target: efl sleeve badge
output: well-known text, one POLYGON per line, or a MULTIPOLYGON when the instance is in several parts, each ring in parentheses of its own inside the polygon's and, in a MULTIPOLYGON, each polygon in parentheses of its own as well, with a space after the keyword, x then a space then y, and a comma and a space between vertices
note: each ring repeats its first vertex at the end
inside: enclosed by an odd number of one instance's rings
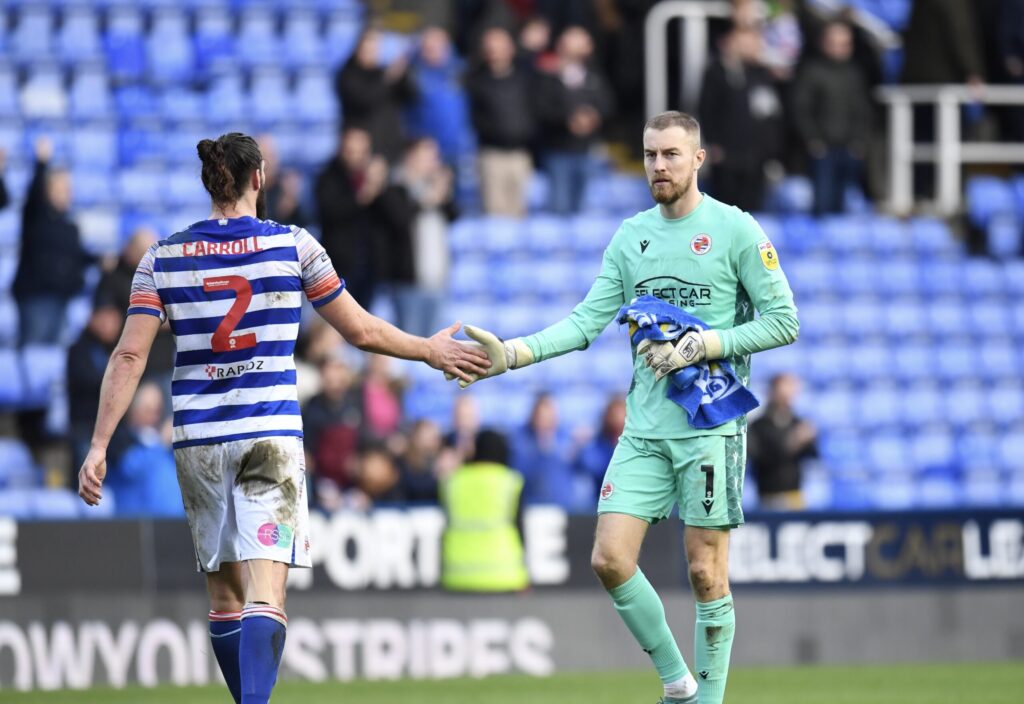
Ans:
POLYGON ((777 253, 773 245, 770 241, 765 241, 758 245, 758 248, 761 260, 765 268, 770 271, 778 270, 779 265, 777 253))

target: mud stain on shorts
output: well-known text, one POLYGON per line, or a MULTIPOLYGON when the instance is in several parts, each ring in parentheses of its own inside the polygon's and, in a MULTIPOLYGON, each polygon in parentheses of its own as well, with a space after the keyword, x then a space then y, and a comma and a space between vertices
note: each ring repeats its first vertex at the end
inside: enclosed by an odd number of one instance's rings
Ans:
POLYGON ((216 445, 198 445, 174 451, 176 472, 186 515, 197 547, 208 542, 206 530, 216 530, 205 517, 221 513, 222 498, 216 488, 222 485, 221 474, 221 449, 216 445))
POLYGON ((281 443, 272 441, 256 442, 241 459, 235 482, 245 496, 251 498, 260 497, 272 492, 276 493, 273 510, 277 523, 294 527, 296 523, 300 486, 296 479, 295 463, 297 458, 281 443))

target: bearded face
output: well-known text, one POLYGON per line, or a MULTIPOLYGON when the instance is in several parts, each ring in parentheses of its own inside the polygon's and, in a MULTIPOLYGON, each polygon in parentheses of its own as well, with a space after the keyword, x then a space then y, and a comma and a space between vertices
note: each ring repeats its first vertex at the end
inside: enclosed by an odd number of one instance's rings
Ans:
POLYGON ((262 184, 257 194, 256 205, 256 217, 261 220, 267 219, 267 208, 266 189, 265 184, 262 184))
POLYGON ((676 202, 688 194, 694 186, 696 172, 703 160, 704 153, 693 136, 681 127, 674 126, 664 129, 648 129, 644 134, 645 170, 652 198, 659 204, 668 205, 676 202))

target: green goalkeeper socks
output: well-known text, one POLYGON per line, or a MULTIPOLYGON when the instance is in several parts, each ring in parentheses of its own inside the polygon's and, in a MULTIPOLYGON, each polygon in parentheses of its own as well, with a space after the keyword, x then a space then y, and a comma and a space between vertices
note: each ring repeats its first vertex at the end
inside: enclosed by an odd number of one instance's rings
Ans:
POLYGON ((735 629, 735 617, 732 595, 727 595, 717 600, 696 605, 695 646, 695 661, 699 686, 698 695, 698 704, 722 704, 724 696, 735 629))
POLYGON ((649 655, 663 683, 673 683, 687 675, 688 671, 679 649, 667 623, 663 604, 651 584, 638 567, 634 575, 623 584, 608 591, 617 611, 639 644, 649 655))

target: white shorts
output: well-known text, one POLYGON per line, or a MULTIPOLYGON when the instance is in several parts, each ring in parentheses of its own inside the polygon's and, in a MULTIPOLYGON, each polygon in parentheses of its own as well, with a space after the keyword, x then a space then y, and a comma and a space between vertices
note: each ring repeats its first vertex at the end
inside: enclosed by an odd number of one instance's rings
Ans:
POLYGON ((224 443, 185 447, 174 451, 179 484, 196 551, 198 570, 206 572, 217 572, 222 562, 237 562, 252 559, 266 559, 300 567, 311 567, 308 531, 308 511, 305 489, 305 468, 302 438, 293 437, 260 437, 224 443))

